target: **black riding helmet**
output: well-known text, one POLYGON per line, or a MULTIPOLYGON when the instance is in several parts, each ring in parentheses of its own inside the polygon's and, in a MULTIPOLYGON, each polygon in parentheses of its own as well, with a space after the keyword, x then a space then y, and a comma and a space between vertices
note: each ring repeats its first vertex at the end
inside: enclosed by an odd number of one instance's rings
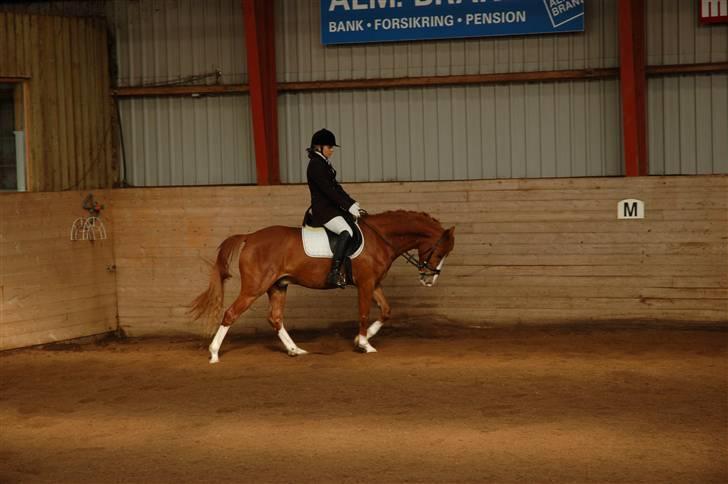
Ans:
POLYGON ((340 147, 336 143, 336 139, 334 134, 330 131, 324 128, 313 134, 311 141, 311 146, 335 146, 340 147))

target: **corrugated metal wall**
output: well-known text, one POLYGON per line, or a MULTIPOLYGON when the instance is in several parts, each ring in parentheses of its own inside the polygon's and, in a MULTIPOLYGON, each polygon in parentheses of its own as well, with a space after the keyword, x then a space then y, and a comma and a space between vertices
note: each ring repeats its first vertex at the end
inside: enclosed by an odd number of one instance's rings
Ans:
POLYGON ((245 48, 241 0, 207 0, 203 2, 191 0, 115 0, 108 3, 108 15, 114 27, 117 48, 118 86, 166 83, 193 76, 198 76, 220 72, 219 80, 214 76, 198 82, 204 84, 224 83, 231 84, 247 82, 247 64, 245 48))
MULTIPOLYGON (((304 150, 314 129, 326 126, 338 133, 342 146, 336 164, 344 181, 431 180, 618 175, 622 174, 618 81, 575 81, 571 82, 357 91, 333 93, 290 93, 282 95, 279 102, 282 178, 288 182, 305 182, 304 150)), ((492 73, 611 67, 618 65, 616 3, 604 1, 587 2, 585 34, 576 34, 338 46, 323 47, 320 42, 319 1, 308 0, 293 2, 279 1, 277 25, 278 79, 285 82, 492 73)))
MULTIPOLYGON (((343 146, 336 160, 345 181, 367 181, 621 175, 623 169, 618 81, 610 80, 476 86, 280 94, 279 103, 281 170, 283 182, 303 182, 304 150, 313 131, 325 125, 338 133, 343 146)), ((595 0, 586 1, 586 32, 574 34, 322 47, 320 43, 318 0, 276 0, 277 80, 284 82, 616 67, 618 63, 617 1, 595 0)), ((227 96, 219 98, 121 101, 131 182, 138 185, 249 183, 255 182, 252 134, 247 96, 227 96), (233 117, 245 131, 230 131, 233 117), (187 146, 167 144, 185 140, 187 146)), ((215 0, 204 2, 160 0, 112 1, 107 10, 116 32, 120 85, 163 83, 220 71, 220 75, 199 80, 202 84, 247 82, 242 14, 240 0, 215 0)), ((650 164, 652 173, 727 173, 724 138, 717 135, 725 127, 725 75, 657 78, 648 82, 650 164)), ((727 61, 728 57, 728 26, 698 26, 695 3, 682 0, 650 0, 647 4, 647 63, 662 64, 727 61)))
POLYGON ((648 65, 686 64, 712 62, 723 62, 728 61, 728 25, 723 24, 707 25, 700 25, 698 19, 699 1, 675 0, 646 0, 646 61, 648 65))
POLYGON ((447 180, 493 178, 527 178, 620 175, 622 171, 617 80, 600 81, 427 88, 287 94, 281 96, 279 103, 282 178, 288 182, 305 182, 305 149, 314 130, 326 125, 338 134, 337 140, 342 147, 335 156, 334 162, 343 181, 380 181, 447 180))
POLYGON ((256 179, 248 96, 212 96, 199 98, 185 97, 173 97, 126 99, 121 100, 120 107, 126 151, 127 181, 135 186, 200 185, 213 184, 254 184, 256 179))
MULTIPOLYGON (((728 75, 714 74, 710 75, 690 75, 653 78, 648 80, 648 144, 651 174, 662 175, 728 173, 728 75)), ((697 19, 698 2, 690 2, 682 0, 649 0, 647 4, 647 63, 651 65, 684 64, 728 61, 728 25, 700 25, 697 19)))
POLYGON ((648 80, 648 144, 650 163, 650 174, 661 175, 696 174, 728 173, 728 75, 673 76, 648 80))
MULTIPOLYGON (((227 184, 255 183, 255 171, 249 103, 247 95, 228 96, 121 99, 120 106, 126 149, 127 182, 137 186, 227 184)), ((116 0, 108 3, 108 16, 115 32, 118 71, 117 82, 118 86, 167 84, 182 82, 186 84, 236 84, 248 82, 241 0, 211 0, 203 2, 188 0, 154 0, 128 1, 116 0)))

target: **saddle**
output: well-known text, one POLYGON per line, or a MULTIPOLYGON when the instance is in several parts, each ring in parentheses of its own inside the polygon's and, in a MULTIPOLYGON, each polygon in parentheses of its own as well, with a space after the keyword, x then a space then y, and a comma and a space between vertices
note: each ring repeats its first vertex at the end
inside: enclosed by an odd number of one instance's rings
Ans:
MULTIPOLYGON (((338 235, 332 232, 323 227, 315 227, 305 224, 302 228, 302 239, 304 250, 307 256, 318 258, 332 258, 335 245, 338 235)), ((364 238, 358 223, 347 220, 353 229, 354 235, 349 244, 345 256, 349 259, 356 258, 363 251, 364 245, 364 238)))

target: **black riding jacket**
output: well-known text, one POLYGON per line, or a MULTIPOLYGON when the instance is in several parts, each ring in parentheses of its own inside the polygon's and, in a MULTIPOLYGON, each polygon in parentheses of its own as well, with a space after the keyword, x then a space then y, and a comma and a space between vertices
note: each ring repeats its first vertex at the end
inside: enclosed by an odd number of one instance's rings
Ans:
POLYGON ((307 169, 307 180, 311 197, 311 214, 310 225, 320 227, 336 216, 346 216, 350 207, 356 202, 346 192, 336 180, 336 171, 324 156, 317 152, 311 152, 309 156, 309 161, 307 169))

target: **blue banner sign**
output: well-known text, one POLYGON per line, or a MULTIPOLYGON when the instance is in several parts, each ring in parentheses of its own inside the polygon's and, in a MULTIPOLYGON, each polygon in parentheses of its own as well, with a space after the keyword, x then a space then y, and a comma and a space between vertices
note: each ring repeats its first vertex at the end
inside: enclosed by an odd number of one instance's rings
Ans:
POLYGON ((584 0, 321 0, 321 36, 323 45, 336 44, 441 39, 489 36, 502 36, 584 31, 584 0))

